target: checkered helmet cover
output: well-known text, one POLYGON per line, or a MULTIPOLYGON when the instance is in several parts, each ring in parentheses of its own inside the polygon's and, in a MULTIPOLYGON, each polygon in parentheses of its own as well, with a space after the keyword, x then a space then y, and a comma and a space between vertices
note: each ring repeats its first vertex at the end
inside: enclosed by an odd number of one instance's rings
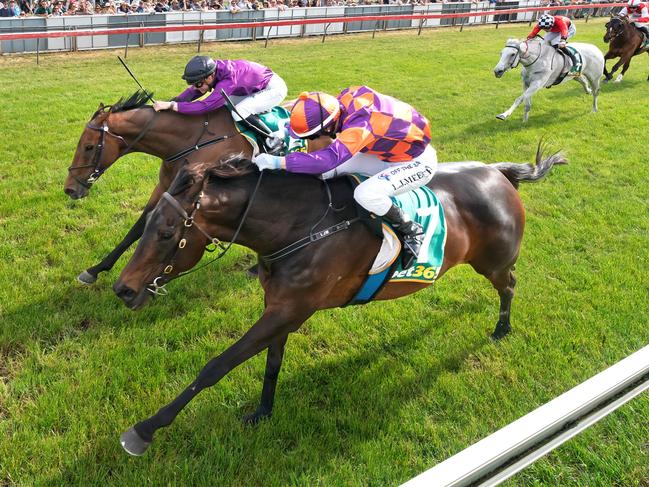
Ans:
POLYGON ((290 123, 291 132, 298 137, 303 138, 316 134, 331 125, 331 123, 338 119, 340 114, 340 104, 337 98, 328 94, 319 92, 301 92, 291 110, 290 123))
POLYGON ((553 27, 555 22, 555 20, 553 16, 548 14, 543 14, 539 19, 538 25, 540 29, 549 29, 553 27))

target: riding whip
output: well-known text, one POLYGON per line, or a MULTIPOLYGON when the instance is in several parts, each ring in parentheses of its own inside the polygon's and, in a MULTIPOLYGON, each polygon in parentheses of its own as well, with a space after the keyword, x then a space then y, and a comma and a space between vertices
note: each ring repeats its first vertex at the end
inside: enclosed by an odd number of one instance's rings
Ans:
POLYGON ((152 98, 152 94, 142 86, 133 73, 122 58, 118 55, 117 57, 123 66, 127 71, 128 73, 137 84, 147 95, 149 100, 153 103, 156 101, 152 98))

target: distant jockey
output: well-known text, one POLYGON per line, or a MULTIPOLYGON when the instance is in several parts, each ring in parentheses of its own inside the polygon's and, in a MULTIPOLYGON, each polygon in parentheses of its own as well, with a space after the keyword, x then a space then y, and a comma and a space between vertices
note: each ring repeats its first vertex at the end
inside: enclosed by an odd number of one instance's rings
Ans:
POLYGON ((566 48, 566 44, 567 40, 576 34, 576 27, 569 18, 562 16, 554 16, 546 13, 541 15, 536 25, 527 38, 529 40, 537 36, 540 30, 548 31, 544 38, 545 42, 569 56, 573 63, 571 71, 576 72, 580 69, 580 65, 579 61, 570 50, 566 48))
POLYGON ((649 38, 649 27, 644 24, 649 23, 649 8, 647 3, 644 3, 639 0, 629 0, 626 6, 622 8, 618 15, 620 17, 625 17, 630 16, 635 25, 644 32, 649 38))
POLYGON ((381 94, 366 86, 356 86, 345 89, 337 97, 317 92, 302 92, 291 110, 290 128, 297 137, 313 139, 323 135, 335 138, 332 144, 321 150, 311 153, 293 152, 284 157, 261 154, 252 161, 261 169, 284 169, 289 172, 322 175, 325 179, 344 174, 357 173, 370 177, 356 187, 353 197, 361 206, 375 215, 383 216, 403 237, 406 254, 403 265, 409 267, 418 254, 422 244, 423 230, 419 224, 410 220, 399 207, 393 204, 390 197, 415 189, 428 183, 434 175, 437 164, 436 152, 430 144, 431 132, 429 121, 409 105, 392 97, 381 94))
POLYGON ((170 109, 182 114, 193 115, 202 115, 225 106, 225 100, 221 93, 222 89, 235 103, 238 114, 232 113, 235 120, 244 119, 252 125, 271 136, 266 140, 266 149, 272 152, 283 145, 283 133, 273 133, 260 118, 257 114, 269 111, 282 102, 287 94, 287 87, 282 78, 265 66, 246 60, 227 60, 213 59, 207 56, 195 56, 187 63, 182 77, 190 86, 170 102, 156 101, 153 107, 157 111, 170 109), (202 100, 197 100, 210 90, 210 94, 202 100))

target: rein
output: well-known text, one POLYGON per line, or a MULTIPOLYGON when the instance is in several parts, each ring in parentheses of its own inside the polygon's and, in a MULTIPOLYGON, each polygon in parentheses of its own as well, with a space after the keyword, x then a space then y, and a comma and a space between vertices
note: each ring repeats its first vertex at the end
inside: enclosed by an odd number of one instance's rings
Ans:
POLYGON ((164 268, 163 274, 155 278, 151 284, 146 289, 153 294, 162 295, 169 294, 165 287, 168 282, 160 282, 169 274, 173 271, 173 262, 178 252, 186 246, 186 242, 185 233, 190 227, 194 226, 210 241, 205 248, 208 252, 213 252, 220 248, 219 254, 210 261, 200 266, 185 272, 179 274, 176 278, 182 277, 205 267, 222 258, 236 241, 254 201, 262 180, 263 175, 263 171, 261 171, 253 192, 239 224, 230 242, 226 246, 217 237, 213 237, 199 225, 195 223, 194 218, 196 213, 200 207, 200 201, 203 195, 203 190, 201 190, 193 204, 193 209, 190 215, 187 213, 177 199, 167 192, 164 192, 162 196, 178 213, 184 219, 183 223, 184 227, 182 235, 175 252, 170 260, 171 263, 164 268), (209 247, 210 243, 215 246, 211 250, 209 247))
MULTIPOLYGON (((200 201, 203 195, 202 189, 193 204, 192 212, 188 214, 176 198, 167 192, 163 193, 162 198, 169 202, 172 206, 184 220, 184 226, 183 233, 176 249, 170 260, 171 263, 164 268, 163 274, 155 278, 152 283, 148 285, 146 289, 153 294, 165 296, 168 292, 165 287, 169 280, 164 280, 173 270, 173 262, 178 252, 186 246, 187 240, 184 235, 188 228, 194 226, 211 242, 204 248, 209 252, 213 252, 218 248, 222 249, 218 255, 208 262, 191 270, 178 274, 177 278, 184 276, 203 268, 222 258, 236 241, 251 208, 261 183, 264 171, 260 171, 260 175, 236 230, 230 242, 225 246, 221 240, 212 236, 193 220, 200 207, 200 201), (214 245, 212 249, 208 247, 210 243, 214 245)), ((308 235, 271 254, 259 257, 266 263, 271 263, 286 257, 311 244, 347 229, 361 218, 357 217, 350 220, 345 220, 322 230, 316 232, 315 228, 325 219, 330 210, 335 212, 343 210, 333 206, 331 191, 326 180, 323 180, 328 201, 327 207, 323 215, 311 228, 308 235)))

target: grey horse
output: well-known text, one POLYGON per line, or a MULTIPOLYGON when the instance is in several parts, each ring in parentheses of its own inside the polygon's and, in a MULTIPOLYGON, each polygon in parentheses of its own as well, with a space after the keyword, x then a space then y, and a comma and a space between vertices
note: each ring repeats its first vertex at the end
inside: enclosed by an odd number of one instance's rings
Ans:
MULTIPOLYGON (((559 76, 563 68, 563 62, 555 48, 546 43, 541 37, 523 41, 515 39, 509 39, 501 52, 500 60, 494 69, 495 76, 500 79, 507 70, 515 67, 520 63, 522 67, 523 93, 514 102, 510 108, 496 117, 502 121, 509 116, 524 100, 525 104, 524 122, 527 122, 531 106, 531 99, 534 93, 543 88, 551 86, 559 76)), ((575 77, 566 76, 561 83, 571 79, 578 81, 583 87, 587 94, 592 94, 593 98, 592 112, 597 112, 597 100, 600 89, 600 83, 603 73, 605 60, 602 52, 594 45, 586 43, 570 43, 570 45, 581 54, 583 66, 580 75, 575 77)))

